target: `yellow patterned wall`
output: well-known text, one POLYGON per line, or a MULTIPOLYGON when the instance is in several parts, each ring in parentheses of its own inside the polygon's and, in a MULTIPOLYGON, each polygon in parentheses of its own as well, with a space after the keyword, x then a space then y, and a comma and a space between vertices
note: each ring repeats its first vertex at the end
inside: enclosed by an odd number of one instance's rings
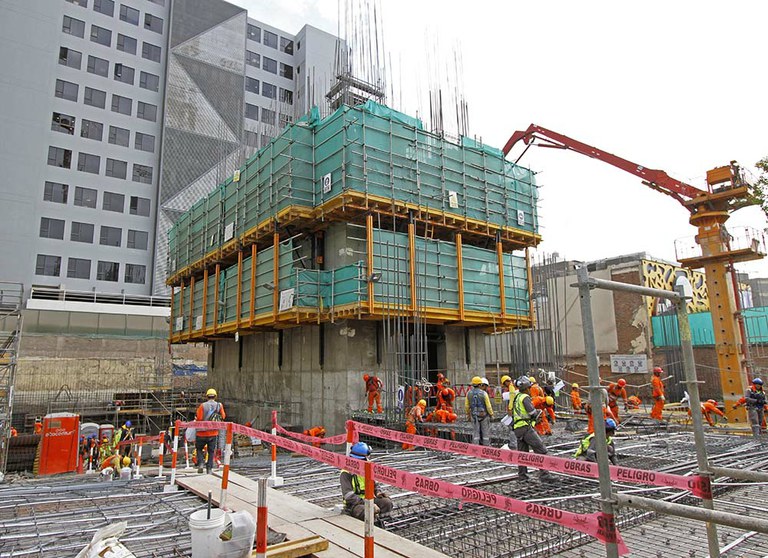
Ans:
MULTIPOLYGON (((676 272, 683 272, 687 274, 693 288, 693 299, 688 304, 688 312, 693 313, 709 311, 709 303, 704 273, 674 266, 670 264, 648 260, 642 260, 642 270, 643 284, 647 287, 668 290, 673 289, 676 276, 676 272)), ((653 315, 658 300, 647 297, 647 303, 649 315, 653 315)))

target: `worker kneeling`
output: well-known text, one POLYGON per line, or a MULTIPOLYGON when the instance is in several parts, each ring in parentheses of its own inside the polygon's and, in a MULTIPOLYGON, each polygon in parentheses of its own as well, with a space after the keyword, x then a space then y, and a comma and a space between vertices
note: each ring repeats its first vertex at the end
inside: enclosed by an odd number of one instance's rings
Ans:
MULTIPOLYGON (((517 379, 515 384, 519 391, 514 397, 509 405, 513 422, 512 426, 517 440, 517 450, 526 453, 531 450, 535 453, 545 455, 549 453, 534 427, 543 412, 539 409, 535 409, 529 392, 532 384, 528 377, 523 376, 517 379)), ((518 480, 528 480, 527 467, 520 465, 518 469, 518 480)), ((552 474, 545 470, 540 470, 540 481, 548 481, 554 478, 552 474)))
MULTIPOLYGON (((341 489, 344 501, 344 512, 360 520, 365 520, 365 494, 366 482, 364 476, 353 474, 343 469, 340 475, 341 489)), ((374 511, 377 520, 389 514, 393 508, 393 501, 385 494, 377 490, 375 483, 373 488, 374 498, 374 511)), ((371 449, 369 445, 363 442, 357 442, 350 448, 350 457, 367 461, 371 453, 371 449)))
MULTIPOLYGON (((576 459, 589 461, 593 462, 597 462, 595 434, 591 433, 582 440, 574 455, 576 459)), ((608 458, 613 465, 617 465, 617 461, 615 447, 613 440, 617 426, 614 419, 609 418, 605 420, 605 427, 607 448, 608 458)))

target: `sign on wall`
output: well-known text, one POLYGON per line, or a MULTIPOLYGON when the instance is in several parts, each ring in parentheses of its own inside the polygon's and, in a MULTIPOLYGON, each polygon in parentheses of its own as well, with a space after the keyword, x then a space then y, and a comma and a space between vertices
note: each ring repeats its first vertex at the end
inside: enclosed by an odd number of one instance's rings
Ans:
POLYGON ((621 374, 644 374, 648 372, 648 368, 647 355, 610 355, 611 371, 612 373, 621 374))

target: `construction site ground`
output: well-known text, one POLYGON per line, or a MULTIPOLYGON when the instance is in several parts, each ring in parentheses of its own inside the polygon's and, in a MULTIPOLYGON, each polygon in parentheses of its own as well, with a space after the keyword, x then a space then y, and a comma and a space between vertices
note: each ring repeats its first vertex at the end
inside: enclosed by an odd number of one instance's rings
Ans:
MULTIPOLYGON (((163 492, 169 477, 156 478, 157 469, 141 467, 145 478, 128 481, 102 481, 98 475, 63 475, 33 479, 11 475, 0 487, 0 558, 15 556, 75 556, 101 527, 125 520, 129 528, 120 540, 138 557, 190 556, 192 550, 188 519, 192 512, 205 508, 204 494, 211 490, 215 502, 219 498, 220 474, 199 475, 193 470, 185 471, 183 458, 179 470, 179 491, 163 492)), ((376 529, 376 556, 440 556, 483 558, 559 556, 577 558, 605 555, 604 545, 583 534, 561 526, 491 508, 386 488, 396 507, 382 529, 376 529)), ((305 458, 279 452, 278 475, 284 478, 285 486, 269 491, 270 527, 294 539, 313 533, 326 537, 332 546, 318 556, 362 556, 363 523, 338 512, 341 498, 337 469, 305 458)), ((373 456, 374 461, 400 469, 570 511, 590 513, 599 510, 597 480, 556 474, 554 481, 541 483, 534 471, 530 481, 518 482, 516 467, 485 460, 433 451, 378 447, 373 456)), ((620 465, 679 474, 697 470, 693 434, 675 420, 686 420, 683 415, 671 415, 672 422, 660 426, 637 414, 620 427, 616 442, 620 465)), ((705 524, 623 507, 617 513, 617 524, 633 558, 708 557, 705 524)), ((711 464, 764 471, 768 462, 768 440, 709 429, 706 439, 711 464)), ((269 451, 233 458, 227 507, 255 511, 255 481, 270 474, 269 451)), ((715 478, 715 509, 745 515, 766 515, 768 490, 764 484, 736 482, 726 478, 715 478)), ((718 526, 721 556, 727 558, 755 558, 768 556, 768 535, 718 526)), ((564 417, 554 425, 554 434, 544 439, 552 455, 571 456, 583 434, 584 420, 564 417)), ((700 501, 687 491, 613 482, 613 490, 699 507, 700 501)), ((493 424, 494 446, 503 444, 507 430, 499 424, 493 424)), ((459 422, 455 430, 465 435, 469 425, 459 422)))

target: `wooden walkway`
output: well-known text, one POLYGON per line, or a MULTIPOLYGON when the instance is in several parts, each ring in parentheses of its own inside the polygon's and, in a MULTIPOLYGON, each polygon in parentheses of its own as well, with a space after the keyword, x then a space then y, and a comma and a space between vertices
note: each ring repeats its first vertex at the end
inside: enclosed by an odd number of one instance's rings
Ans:
MULTIPOLYGON (((269 512, 268 526, 272 529, 286 534, 288 541, 318 535, 329 541, 329 549, 313 555, 322 558, 347 558, 364 557, 364 523, 347 515, 326 509, 275 489, 268 488, 267 505, 269 512)), ((444 554, 379 528, 375 528, 375 558, 448 558, 444 554)), ((248 511, 256 518, 258 482, 230 471, 226 507, 232 511, 248 511)), ((221 480, 219 472, 212 475, 194 475, 177 477, 177 484, 206 499, 209 489, 212 493, 212 501, 218 505, 219 501, 221 480)))

